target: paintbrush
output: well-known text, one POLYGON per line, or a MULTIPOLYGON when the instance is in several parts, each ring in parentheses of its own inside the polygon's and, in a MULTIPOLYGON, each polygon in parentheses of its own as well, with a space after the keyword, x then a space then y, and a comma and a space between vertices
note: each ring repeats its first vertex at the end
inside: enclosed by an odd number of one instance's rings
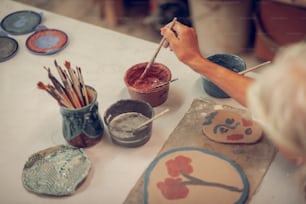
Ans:
POLYGON ((158 84, 152 88, 156 89, 154 88, 159 88, 173 82, 179 79, 177 78, 175 78, 171 80, 170 81, 159 84, 158 84))
POLYGON ((262 63, 247 69, 239 72, 240 73, 237 73, 242 75, 246 73, 254 70, 262 67, 263 66, 268 64, 272 62, 271 61, 267 61, 263 63, 262 63))
POLYGON ((47 91, 47 93, 48 93, 62 106, 69 108, 73 108, 74 107, 67 103, 66 102, 62 97, 56 90, 56 88, 50 85, 46 85, 42 82, 40 80, 37 84, 37 86, 39 89, 47 91))
POLYGON ((56 60, 54 60, 55 67, 56 67, 60 77, 64 85, 66 92, 67 95, 75 108, 79 108, 82 107, 76 94, 72 88, 71 85, 71 81, 69 81, 69 78, 66 72, 57 64, 56 60))
POLYGON ((64 64, 67 69, 71 80, 72 86, 74 90, 77 95, 82 106, 83 106, 84 103, 83 98, 81 93, 80 84, 75 73, 75 72, 71 66, 70 62, 69 61, 65 61, 65 64, 64 64))
POLYGON ((79 81, 82 94, 82 95, 84 99, 85 105, 88 105, 89 104, 89 100, 87 91, 84 81, 83 76, 81 70, 81 68, 80 67, 76 67, 77 73, 78 73, 78 77, 79 81))
MULTIPOLYGON (((153 57, 151 59, 147 64, 145 68, 143 73, 141 74, 140 79, 142 79, 146 74, 154 62, 161 48, 164 44, 166 42, 166 38, 164 36, 160 42, 158 47, 154 53, 153 57)), ((176 16, 171 22, 169 26, 169 27, 171 30, 174 24, 177 19, 176 16)))
POLYGON ((154 120, 160 117, 165 114, 165 113, 169 111, 169 109, 165 109, 165 110, 156 115, 150 119, 141 124, 134 129, 133 131, 137 130, 146 125, 150 123, 154 120))
POLYGON ((44 66, 44 67, 47 71, 48 72, 48 76, 54 86, 59 94, 60 94, 65 102, 71 106, 73 106, 72 103, 67 95, 65 91, 66 91, 64 87, 51 72, 50 68, 48 68, 44 66))
POLYGON ((67 73, 65 69, 63 72, 64 76, 66 79, 67 85, 66 89, 70 96, 76 108, 81 108, 82 106, 76 93, 72 87, 72 82, 69 78, 67 73))

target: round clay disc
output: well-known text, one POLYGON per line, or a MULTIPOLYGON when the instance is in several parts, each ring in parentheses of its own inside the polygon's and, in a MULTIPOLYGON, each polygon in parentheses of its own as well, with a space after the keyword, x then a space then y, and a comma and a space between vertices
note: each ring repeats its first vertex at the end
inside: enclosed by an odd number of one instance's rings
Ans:
POLYGON ((26 46, 31 52, 35 54, 46 55, 54 54, 60 51, 64 48, 65 48, 68 42, 68 37, 66 33, 60 30, 54 29, 43 29, 34 33, 27 38, 26 42, 26 46))
POLYGON ((12 38, 5 36, 0 36, 0 62, 6 61, 7 60, 13 57, 16 53, 18 49, 18 44, 16 40, 12 38))
POLYGON ((29 191, 41 195, 64 196, 73 194, 76 190, 83 182, 86 178, 91 168, 91 162, 87 156, 83 149, 70 146, 60 145, 41 150, 31 155, 26 162, 23 169, 22 174, 22 182, 24 187, 29 191))
POLYGON ((254 143, 258 141, 262 136, 262 130, 258 123, 249 118, 244 117, 238 113, 233 111, 223 110, 217 110, 212 112, 206 116, 204 120, 202 129, 204 134, 209 138, 214 141, 222 143, 254 143))
POLYGON ((33 32, 37 26, 41 23, 42 18, 40 14, 36 12, 27 10, 23 10, 15 12, 14 12, 10 14, 3 18, 1 22, 1 26, 3 30, 4 30, 10 34, 15 35, 21 35, 33 32))
POLYGON ((186 203, 199 204, 207 203, 212 204, 224 204, 233 203, 240 204, 245 203, 248 196, 249 188, 248 180, 242 169, 237 163, 215 152, 200 148, 190 147, 183 147, 169 150, 161 154, 155 159, 152 162, 144 173, 144 204, 154 204, 159 203, 168 204, 182 204, 186 203))

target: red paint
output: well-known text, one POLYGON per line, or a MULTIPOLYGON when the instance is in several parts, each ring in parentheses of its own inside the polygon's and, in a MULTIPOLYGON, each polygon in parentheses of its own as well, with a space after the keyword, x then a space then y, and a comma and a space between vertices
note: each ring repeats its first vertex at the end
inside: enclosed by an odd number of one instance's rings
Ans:
POLYGON ((161 64, 155 63, 151 66, 149 70, 144 77, 144 78, 140 79, 140 77, 143 72, 145 68, 147 63, 142 63, 136 65, 129 70, 128 71, 125 80, 128 85, 138 90, 145 92, 152 89, 156 86, 162 83, 170 81, 171 77, 171 75, 161 64))
POLYGON ((227 140, 242 140, 244 136, 242 135, 244 134, 232 134, 234 135, 229 135, 227 136, 227 140))
POLYGON ((173 177, 177 177, 178 176, 182 173, 189 174, 193 172, 193 169, 190 163, 193 161, 188 157, 187 157, 180 155, 181 156, 178 156, 174 159, 168 160, 166 163, 167 168, 168 172, 169 175, 173 177))
POLYGON ((124 77, 124 81, 128 89, 130 95, 132 99, 142 100, 147 102, 154 107, 160 105, 166 101, 168 97, 169 88, 169 84, 156 88, 155 89, 156 85, 163 83, 169 82, 171 79, 171 72, 169 68, 164 65, 160 63, 154 62, 144 77, 141 80, 140 77, 144 71, 147 63, 140 63, 133 66, 127 70, 124 77))
POLYGON ((159 182, 158 181, 157 186, 160 190, 165 198, 169 200, 183 199, 186 198, 189 192, 189 190, 185 185, 181 183, 183 179, 179 178, 167 178, 163 181, 165 182, 159 182))
POLYGON ((253 121, 251 120, 249 120, 242 118, 242 122, 244 127, 248 127, 253 125, 253 121))

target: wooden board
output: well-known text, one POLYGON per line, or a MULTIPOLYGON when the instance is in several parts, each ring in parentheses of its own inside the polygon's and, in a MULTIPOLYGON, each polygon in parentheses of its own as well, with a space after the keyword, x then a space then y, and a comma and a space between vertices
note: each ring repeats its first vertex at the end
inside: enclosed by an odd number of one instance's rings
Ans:
MULTIPOLYGON (((190 146, 188 147, 196 147, 205 149, 216 152, 223 155, 228 158, 233 160, 242 168, 248 179, 250 188, 247 203, 251 200, 252 196, 256 191, 275 156, 276 151, 272 144, 265 136, 256 144, 223 144, 214 142, 202 134, 202 125, 205 115, 217 109, 223 109, 236 111, 242 114, 246 114, 245 110, 235 108, 230 106, 224 105, 221 106, 212 101, 204 99, 195 99, 187 112, 174 130, 170 135, 168 139, 162 148, 159 154, 174 148, 190 146)), ((127 204, 138 204, 143 203, 143 191, 144 177, 142 175, 134 187, 130 192, 124 203, 127 204)))

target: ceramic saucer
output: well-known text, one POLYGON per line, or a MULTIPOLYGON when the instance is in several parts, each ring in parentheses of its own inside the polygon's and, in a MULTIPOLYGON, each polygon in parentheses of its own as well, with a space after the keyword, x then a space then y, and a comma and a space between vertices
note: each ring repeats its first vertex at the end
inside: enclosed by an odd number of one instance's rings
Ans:
POLYGON ((32 53, 36 54, 45 55, 49 55, 54 54, 60 51, 65 48, 68 42, 68 37, 66 33, 60 30, 54 29, 42 29, 37 31, 28 37, 26 41, 26 46, 32 53))
POLYGON ((7 36, 0 36, 0 62, 4 62, 4 61, 8 60, 14 56, 18 50, 18 44, 16 40, 7 36))
POLYGON ((15 35, 21 35, 33 32, 37 26, 41 23, 42 19, 42 15, 38 13, 33 11, 27 10, 22 10, 20 11, 14 12, 10 14, 3 18, 1 22, 1 26, 3 30, 4 30, 10 34, 15 35))

